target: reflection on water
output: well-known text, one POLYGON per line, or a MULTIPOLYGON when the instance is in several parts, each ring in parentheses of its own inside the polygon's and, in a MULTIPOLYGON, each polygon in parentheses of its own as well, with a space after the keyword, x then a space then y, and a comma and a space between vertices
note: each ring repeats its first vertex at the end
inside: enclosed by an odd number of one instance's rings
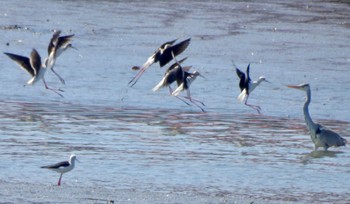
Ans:
MULTIPOLYGON (((256 197, 286 200, 309 200, 302 197, 308 195, 314 198, 325 192, 342 193, 347 190, 338 186, 347 185, 343 178, 344 174, 348 174, 349 154, 344 152, 345 148, 333 149, 327 152, 322 151, 312 152, 313 145, 302 120, 264 116, 189 112, 176 110, 156 109, 117 108, 101 106, 82 106, 78 104, 58 103, 39 103, 8 101, 0 101, 1 142, 0 151, 4 163, 10 162, 15 155, 27 158, 16 162, 20 166, 33 164, 24 176, 35 182, 45 183, 52 176, 48 173, 42 177, 32 177, 36 167, 43 164, 43 155, 51 160, 74 151, 82 162, 78 164, 80 174, 75 176, 81 183, 99 183, 114 188, 119 188, 111 177, 123 183, 123 188, 138 188, 172 191, 199 191, 203 193, 229 193, 234 189, 234 194, 250 196, 253 191, 256 197), (323 183, 322 177, 326 178, 330 168, 334 182, 338 187, 323 183), (317 186, 324 190, 310 190, 310 186, 317 186), (101 170, 104 169, 104 174, 95 174, 101 170), (289 196, 278 197, 282 192, 289 196), (310 181, 309 177, 321 177, 310 181), (293 192, 287 187, 293 187, 293 192), (293 195, 293 199, 287 197, 293 195)), ((325 121, 326 125, 337 124, 348 129, 350 124, 345 122, 325 121)), ((4 175, 18 174, 15 170, 4 175)))

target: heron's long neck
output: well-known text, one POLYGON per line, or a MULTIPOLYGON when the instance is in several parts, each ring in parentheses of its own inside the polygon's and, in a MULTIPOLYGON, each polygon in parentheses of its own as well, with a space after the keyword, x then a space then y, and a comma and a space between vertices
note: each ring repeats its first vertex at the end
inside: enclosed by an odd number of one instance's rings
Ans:
POLYGON ((305 120, 309 129, 309 131, 316 131, 316 126, 314 122, 313 122, 309 113, 309 109, 308 109, 311 99, 311 91, 309 90, 305 93, 307 93, 307 97, 303 108, 305 120))

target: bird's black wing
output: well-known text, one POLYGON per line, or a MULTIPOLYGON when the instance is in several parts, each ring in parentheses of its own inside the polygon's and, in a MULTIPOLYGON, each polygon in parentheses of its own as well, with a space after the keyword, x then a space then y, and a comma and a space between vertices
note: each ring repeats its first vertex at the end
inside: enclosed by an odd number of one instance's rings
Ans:
POLYGON ((177 66, 183 62, 188 58, 186 57, 176 62, 169 67, 165 73, 165 74, 170 71, 177 67, 177 66))
POLYGON ((41 58, 38 52, 34 49, 33 49, 31 53, 30 60, 31 67, 34 69, 35 75, 38 74, 41 67, 41 58))
POLYGON ((41 168, 56 169, 69 166, 70 165, 68 161, 63 161, 52 165, 42 166, 41 168))
POLYGON ((245 86, 245 82, 246 78, 244 72, 243 72, 237 68, 236 67, 236 72, 238 76, 240 79, 239 86, 242 92, 244 90, 245 86))
POLYGON ((250 64, 248 64, 246 71, 247 76, 246 81, 247 86, 251 80, 250 75, 250 64))
POLYGON ((60 30, 56 31, 55 31, 49 43, 48 48, 48 56, 50 56, 50 55, 53 51, 57 49, 57 44, 59 36, 61 32, 60 30))
POLYGON ((71 39, 74 35, 73 33, 72 35, 62 36, 58 38, 57 47, 59 48, 65 46, 66 44, 70 44, 68 43, 73 39, 71 39))
POLYGON ((29 58, 22 56, 10 53, 3 53, 6 55, 16 62, 21 68, 27 72, 33 77, 35 76, 35 72, 33 68, 31 66, 29 58))
POLYGON ((173 45, 177 39, 174 40, 170 41, 169 41, 162 44, 159 48, 160 49, 164 49, 166 45, 173 45))
POLYGON ((192 39, 189 38, 173 46, 171 46, 164 50, 159 57, 159 63, 161 67, 162 67, 172 60, 174 55, 175 57, 180 54, 187 48, 190 43, 190 40, 192 39))

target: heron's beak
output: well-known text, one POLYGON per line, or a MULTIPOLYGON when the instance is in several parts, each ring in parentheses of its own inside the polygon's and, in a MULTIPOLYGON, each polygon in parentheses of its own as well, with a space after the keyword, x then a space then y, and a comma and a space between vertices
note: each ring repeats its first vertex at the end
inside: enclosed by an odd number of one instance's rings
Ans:
POLYGON ((288 88, 301 89, 301 87, 300 86, 292 85, 287 85, 288 88))
POLYGON ((265 83, 266 82, 271 84, 271 82, 265 79, 265 83))
POLYGON ((81 161, 76 158, 75 160, 79 162, 81 161))

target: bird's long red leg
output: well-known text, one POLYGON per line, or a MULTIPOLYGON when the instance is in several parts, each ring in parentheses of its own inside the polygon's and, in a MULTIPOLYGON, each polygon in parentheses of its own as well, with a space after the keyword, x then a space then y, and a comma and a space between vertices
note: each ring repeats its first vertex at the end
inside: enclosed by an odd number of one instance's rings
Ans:
POLYGON ((59 91, 63 92, 63 90, 59 89, 57 89, 57 90, 50 87, 49 88, 44 78, 42 78, 44 84, 46 89, 50 90, 54 92, 60 96, 62 97, 64 96, 57 91, 59 91))
POLYGON ((137 82, 143 73, 145 72, 146 68, 147 67, 142 67, 138 73, 130 80, 128 84, 130 85, 130 87, 134 86, 137 82))
POLYGON ((258 106, 250 104, 248 104, 248 101, 247 103, 249 95, 248 94, 245 101, 245 105, 246 105, 252 108, 258 112, 258 114, 262 114, 260 112, 261 108, 258 106))
POLYGON ((187 89, 187 97, 183 97, 186 98, 192 103, 202 110, 202 112, 204 112, 206 111, 195 102, 199 102, 203 104, 204 106, 204 103, 194 99, 190 96, 190 91, 191 90, 187 89))
POLYGON ((55 71, 52 67, 51 70, 60 80, 62 84, 65 84, 65 80, 56 72, 55 71))
POLYGON ((61 173, 58 183, 58 187, 59 186, 61 185, 61 181, 63 173, 61 173))
MULTIPOLYGON (((179 96, 174 96, 186 104, 190 106, 190 104, 188 103, 183 99, 179 96)), ((173 90, 172 89, 169 85, 170 96, 171 95, 172 95, 173 90)))

